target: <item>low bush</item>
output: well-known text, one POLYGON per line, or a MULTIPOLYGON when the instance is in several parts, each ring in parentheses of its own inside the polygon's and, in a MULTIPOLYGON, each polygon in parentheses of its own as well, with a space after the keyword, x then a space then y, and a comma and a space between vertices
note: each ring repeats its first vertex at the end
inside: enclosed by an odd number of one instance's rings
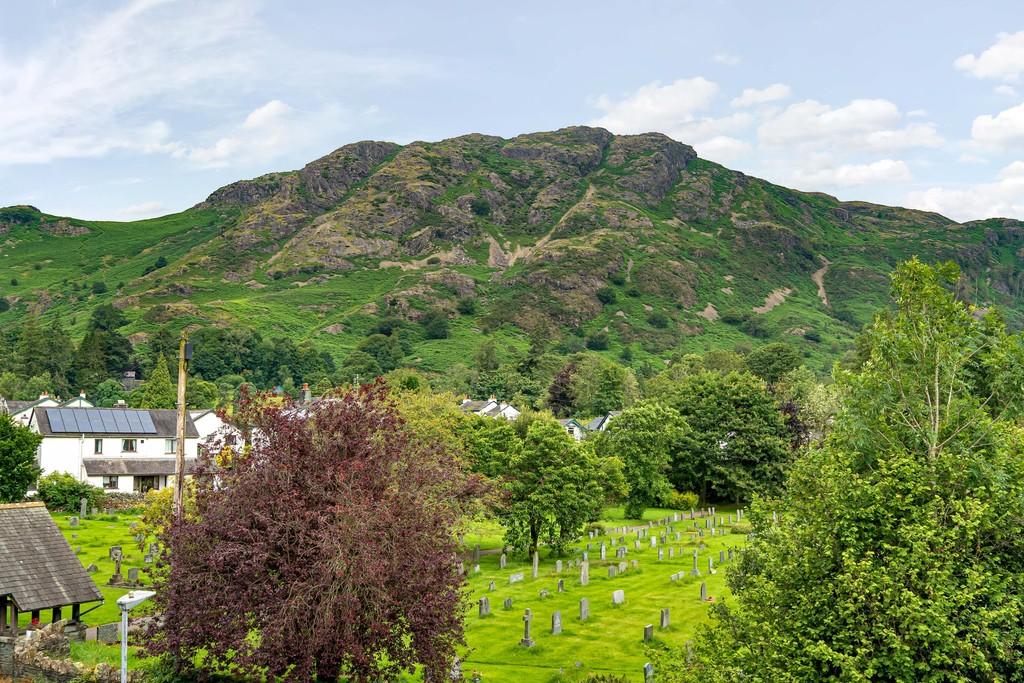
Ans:
POLYGON ((80 508, 80 501, 83 497, 88 499, 90 508, 102 508, 104 500, 104 493, 101 489, 79 481, 69 474, 63 473, 52 473, 39 479, 37 486, 38 497, 44 502, 49 510, 54 511, 77 512, 80 508))
POLYGON ((661 502, 663 506, 671 509, 682 510, 689 510, 696 507, 699 501, 699 497, 696 493, 671 491, 664 498, 661 502))

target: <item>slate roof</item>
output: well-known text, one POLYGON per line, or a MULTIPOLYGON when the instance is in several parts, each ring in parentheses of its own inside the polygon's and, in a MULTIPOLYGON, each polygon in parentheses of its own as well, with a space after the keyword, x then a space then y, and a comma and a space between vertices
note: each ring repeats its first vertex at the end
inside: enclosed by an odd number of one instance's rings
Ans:
MULTIPOLYGON (((134 475, 138 476, 169 475, 175 474, 176 459, 172 458, 97 458, 84 457, 83 463, 88 476, 134 475)), ((194 470, 196 463, 196 458, 185 458, 185 472, 190 475, 194 470)))
POLYGON ((0 595, 11 595, 19 611, 25 612, 103 600, 103 596, 50 516, 43 503, 0 504, 0 595))
MULTIPOLYGON (((149 409, 148 412, 156 428, 155 432, 136 434, 140 438, 175 438, 177 427, 177 411, 172 409, 149 409)), ((35 411, 38 432, 44 436, 77 438, 83 433, 79 432, 56 432, 51 429, 48 413, 55 408, 42 408, 35 411)), ((190 416, 186 413, 186 438, 198 438, 198 432, 190 416)), ((115 433, 85 432, 86 436, 126 438, 134 435, 128 433, 115 433)), ((98 411, 118 411, 122 408, 82 408, 77 410, 98 411)))

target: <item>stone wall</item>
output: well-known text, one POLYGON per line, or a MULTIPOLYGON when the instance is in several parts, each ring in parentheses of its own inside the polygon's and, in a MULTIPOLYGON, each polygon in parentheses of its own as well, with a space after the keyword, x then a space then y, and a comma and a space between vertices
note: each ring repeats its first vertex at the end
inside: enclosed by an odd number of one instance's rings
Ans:
MULTIPOLYGON (((90 667, 70 659, 70 643, 64 631, 67 621, 61 621, 43 627, 35 632, 31 638, 24 636, 18 638, 0 637, 0 676, 8 676, 15 681, 30 681, 48 683, 69 683, 75 679, 84 679, 102 683, 120 683, 120 673, 118 669, 103 663, 90 667)), ((137 682, 143 679, 140 671, 129 671, 129 681, 137 682)))

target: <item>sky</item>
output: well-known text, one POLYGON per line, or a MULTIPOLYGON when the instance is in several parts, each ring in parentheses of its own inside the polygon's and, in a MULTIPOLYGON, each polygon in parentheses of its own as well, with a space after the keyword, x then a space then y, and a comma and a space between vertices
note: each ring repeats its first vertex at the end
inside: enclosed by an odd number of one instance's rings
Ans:
POLYGON ((477 132, 506 136, 582 124, 601 126, 617 133, 661 132, 690 145, 703 157, 786 186, 856 199, 937 211, 957 220, 1002 216, 1024 219, 1024 14, 1019 0, 954 1, 690 0, 460 2, 192 0, 0 0, 0 205, 33 204, 48 213, 91 219, 131 220, 181 211, 231 181, 300 166, 347 143, 373 138, 405 143, 477 132))

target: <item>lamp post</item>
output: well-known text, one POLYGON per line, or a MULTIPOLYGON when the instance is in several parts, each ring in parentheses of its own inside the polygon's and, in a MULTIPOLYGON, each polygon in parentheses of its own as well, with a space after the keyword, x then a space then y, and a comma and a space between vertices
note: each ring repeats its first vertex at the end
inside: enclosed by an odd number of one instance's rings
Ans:
POLYGON ((121 611, 121 683, 127 683, 127 669, 128 615, 130 610, 155 595, 155 591, 132 591, 117 599, 117 604, 121 611))

